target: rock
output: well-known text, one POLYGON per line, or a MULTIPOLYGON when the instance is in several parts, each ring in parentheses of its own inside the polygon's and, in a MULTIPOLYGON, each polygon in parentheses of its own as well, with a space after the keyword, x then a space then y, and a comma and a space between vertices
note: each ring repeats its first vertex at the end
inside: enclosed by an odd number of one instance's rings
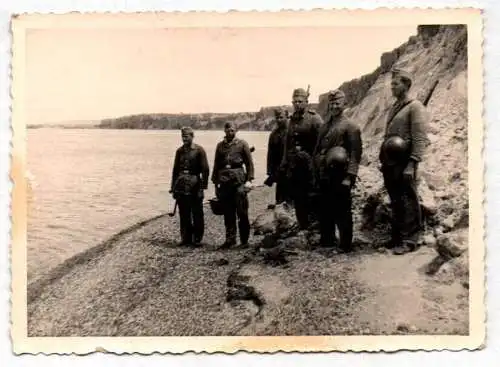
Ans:
POLYGON ((468 248, 468 234, 467 230, 460 230, 440 237, 437 243, 437 250, 439 254, 443 257, 448 259, 455 258, 463 254, 468 248))
POLYGON ((455 224, 454 220, 453 215, 450 215, 441 222, 444 232, 448 232, 452 230, 453 229, 455 224))
POLYGON ((229 261, 228 260, 224 258, 219 258, 221 259, 216 260, 215 264, 218 266, 224 266, 229 264, 229 261))
POLYGON ((434 279, 440 283, 447 284, 451 284, 455 282, 459 282, 462 286, 467 287, 469 282, 469 262, 468 251, 466 251, 460 256, 452 259, 443 264, 439 269, 435 275, 434 279))
POLYGON ((290 207, 286 204, 281 204, 276 206, 274 210, 274 215, 275 231, 278 233, 284 233, 292 230, 296 227, 297 223, 296 217, 292 207, 290 207))
POLYGON ((442 226, 438 226, 434 228, 434 235, 437 239, 438 238, 444 233, 444 230, 442 226))
POLYGON ((353 237, 353 244, 360 247, 368 247, 372 246, 373 242, 373 240, 359 233, 356 233, 353 237))
POLYGON ((277 239, 278 239, 277 235, 273 234, 268 234, 264 236, 261 242, 260 247, 266 249, 276 247, 278 244, 277 239))
POLYGON ((419 184, 417 188, 420 199, 422 210, 424 216, 432 216, 437 213, 437 205, 435 199, 434 194, 429 187, 425 179, 422 177, 419 182, 419 184))
POLYGON ((409 325, 405 324, 400 324, 398 325, 397 326, 397 331, 400 332, 406 333, 409 332, 410 328, 409 325))
POLYGON ((252 228, 254 229, 254 234, 257 235, 265 234, 274 232, 275 226, 275 213, 272 211, 267 211, 257 216, 257 217, 252 224, 252 228))
POLYGON ((424 271, 426 275, 432 276, 436 274, 444 263, 448 260, 439 255, 438 254, 435 258, 424 267, 424 271))
POLYGON ((430 247, 434 247, 435 246, 437 242, 435 237, 434 236, 434 235, 429 233, 423 236, 423 243, 428 246, 430 247))
POLYGON ((435 193, 435 197, 439 199, 446 200, 450 199, 452 196, 452 194, 444 191, 438 191, 435 193))
POLYGON ((455 223, 454 228, 467 228, 469 225, 469 213, 468 209, 466 209, 462 211, 461 214, 455 223))
POLYGON ((309 243, 309 246, 312 247, 318 246, 320 242, 320 237, 321 237, 319 233, 314 231, 312 231, 307 235, 307 239, 309 243))
POLYGON ((284 239, 280 241, 282 246, 286 248, 295 249, 307 250, 311 248, 308 238, 307 231, 300 231, 300 232, 293 236, 284 239))

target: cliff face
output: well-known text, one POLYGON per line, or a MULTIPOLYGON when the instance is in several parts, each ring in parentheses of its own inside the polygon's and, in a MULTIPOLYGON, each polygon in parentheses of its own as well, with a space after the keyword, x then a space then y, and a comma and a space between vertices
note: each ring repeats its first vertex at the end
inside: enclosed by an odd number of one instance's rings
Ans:
MULTIPOLYGON (((390 90, 390 70, 393 66, 407 68, 414 76, 414 82, 411 89, 410 94, 427 105, 431 120, 430 126, 432 147, 439 145, 447 139, 443 135, 443 130, 458 129, 465 130, 467 118, 467 90, 466 86, 467 74, 467 32, 465 26, 419 26, 417 36, 413 36, 404 44, 389 53, 382 54, 381 64, 373 73, 343 84, 339 87, 346 93, 349 103, 349 114, 362 128, 366 152, 365 157, 370 163, 375 158, 373 148, 377 147, 385 127, 385 121, 388 110, 393 100, 390 90), (459 121, 449 124, 452 117, 457 117, 459 121), (436 134, 439 132, 441 138, 438 144, 436 134)), ((324 94, 320 99, 320 111, 324 110, 325 98, 324 94)), ((466 150, 460 156, 467 156, 466 150)), ((447 147, 451 147, 446 141, 447 147)))
POLYGON ((467 168, 468 156, 467 133, 467 31, 465 26, 422 26, 418 28, 418 34, 392 52, 382 55, 381 64, 373 74, 345 83, 341 87, 348 96, 354 96, 348 114, 362 129, 364 151, 361 172, 363 196, 367 195, 372 189, 380 175, 376 167, 378 163, 378 153, 385 127, 388 109, 393 101, 390 90, 390 71, 391 66, 404 67, 414 74, 414 81, 410 94, 427 105, 427 112, 429 117, 428 148, 420 167, 420 174, 437 207, 439 221, 447 219, 452 222, 461 222, 468 218, 468 205, 467 186, 468 172, 467 168), (453 213, 454 218, 447 218, 453 213))

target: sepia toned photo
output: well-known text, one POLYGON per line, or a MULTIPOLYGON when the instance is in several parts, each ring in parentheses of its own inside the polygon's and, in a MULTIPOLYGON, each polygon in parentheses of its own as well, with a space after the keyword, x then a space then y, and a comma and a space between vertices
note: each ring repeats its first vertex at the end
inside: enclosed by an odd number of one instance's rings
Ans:
POLYGON ((482 41, 479 9, 381 9, 368 11, 341 10, 263 13, 182 13, 19 15, 13 18, 12 101, 13 121, 12 176, 12 335, 15 353, 163 352, 308 351, 386 351, 404 349, 476 349, 483 346, 485 333, 482 124, 482 41))

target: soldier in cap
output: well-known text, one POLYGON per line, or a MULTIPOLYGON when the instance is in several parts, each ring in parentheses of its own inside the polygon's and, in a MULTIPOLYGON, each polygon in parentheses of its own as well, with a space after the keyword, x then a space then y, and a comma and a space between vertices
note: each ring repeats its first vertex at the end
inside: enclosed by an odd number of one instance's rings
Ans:
POLYGON ((320 242, 322 246, 332 246, 335 241, 335 227, 338 227, 340 238, 340 250, 347 252, 352 251, 352 240, 353 232, 351 191, 355 183, 362 154, 362 139, 359 127, 343 114, 346 104, 345 94, 340 90, 335 90, 328 93, 328 113, 326 117, 325 124, 321 127, 314 153, 314 177, 315 187, 319 193, 319 208, 320 231, 321 237, 320 242))
POLYGON ((172 193, 179 207, 181 241, 181 245, 200 245, 204 234, 204 219, 203 204, 204 190, 208 187, 209 169, 206 153, 203 147, 193 142, 194 136, 193 130, 189 127, 182 127, 181 134, 183 145, 177 149, 175 154, 170 193, 172 193))
POLYGON ((224 213, 224 222, 226 229, 226 239, 220 248, 222 249, 231 247, 236 245, 237 219, 241 246, 247 246, 250 232, 250 226, 248 212, 249 206, 246 185, 254 179, 254 166, 253 161, 248 143, 242 139, 236 138, 236 127, 234 123, 229 122, 225 124, 225 138, 217 144, 216 149, 212 177, 212 181, 216 187, 216 193, 222 205, 224 213))
POLYGON ((395 254, 402 254, 414 250, 418 243, 418 237, 422 228, 421 208, 416 187, 417 171, 419 162, 421 162, 427 142, 427 132, 428 118, 424 106, 420 101, 409 98, 408 93, 412 83, 412 76, 408 71, 400 69, 392 69, 391 92, 396 99, 389 112, 384 138, 379 155, 384 182, 390 198, 392 214, 392 228, 391 241, 387 244, 387 248, 392 248, 395 254))
POLYGON ((280 107, 274 110, 276 126, 271 133, 268 140, 267 161, 267 173, 268 177, 264 183, 269 186, 276 182, 276 189, 275 196, 276 204, 278 204, 289 201, 286 186, 286 177, 280 169, 280 165, 283 158, 284 148, 288 125, 289 113, 287 109, 280 107))
POLYGON ((308 229, 312 213, 310 197, 312 193, 313 175, 312 158, 313 152, 318 136, 318 131, 323 122, 319 114, 308 107, 308 101, 309 93, 301 88, 293 90, 292 102, 294 111, 290 119, 289 126, 287 133, 282 164, 282 168, 286 173, 288 187, 290 188, 289 195, 293 202, 298 223, 301 229, 308 229))

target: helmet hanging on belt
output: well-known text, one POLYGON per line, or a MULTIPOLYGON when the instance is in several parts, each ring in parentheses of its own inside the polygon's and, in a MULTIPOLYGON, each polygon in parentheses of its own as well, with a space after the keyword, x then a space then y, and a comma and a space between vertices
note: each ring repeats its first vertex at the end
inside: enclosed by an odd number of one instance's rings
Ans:
POLYGON ((340 168, 344 169, 346 168, 349 161, 349 159, 346 149, 341 146, 335 146, 328 150, 328 151, 326 155, 326 163, 328 167, 335 168, 340 168))
POLYGON ((399 136, 392 136, 385 141, 383 145, 383 150, 386 157, 391 160, 398 161, 403 159, 406 157, 408 150, 408 143, 404 139, 399 136))
POLYGON ((223 215, 223 211, 222 202, 217 198, 213 198, 209 200, 209 204, 212 212, 214 215, 223 215))

